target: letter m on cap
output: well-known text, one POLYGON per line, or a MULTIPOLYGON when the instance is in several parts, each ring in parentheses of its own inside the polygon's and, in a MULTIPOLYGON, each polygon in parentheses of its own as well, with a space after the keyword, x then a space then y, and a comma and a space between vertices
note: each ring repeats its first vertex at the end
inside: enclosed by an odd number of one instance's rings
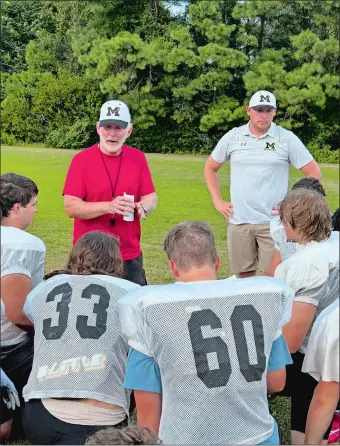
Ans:
POLYGON ((269 95, 263 96, 265 95, 261 95, 260 98, 260 102, 266 102, 270 103, 270 99, 269 95))
POLYGON ((110 107, 109 106, 107 112, 107 116, 109 116, 114 115, 119 117, 120 116, 119 111, 120 113, 120 107, 116 107, 113 109, 110 107))

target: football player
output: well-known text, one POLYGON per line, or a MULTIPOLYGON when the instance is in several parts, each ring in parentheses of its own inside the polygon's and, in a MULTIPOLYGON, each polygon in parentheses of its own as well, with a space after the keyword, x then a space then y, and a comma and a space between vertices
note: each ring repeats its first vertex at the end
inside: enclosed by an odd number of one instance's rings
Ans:
POLYGON ((129 392, 123 389, 123 382, 128 350, 128 346, 122 336, 118 313, 116 307, 116 300, 139 286, 123 279, 123 264, 117 239, 102 232, 94 231, 83 235, 73 247, 66 268, 49 274, 46 280, 33 290, 26 299, 24 310, 28 318, 33 322, 35 331, 34 342, 34 355, 32 371, 23 392, 26 403, 23 414, 23 424, 26 435, 33 444, 83 444, 88 437, 104 426, 122 426, 126 421, 129 410, 129 392))
MULTIPOLYGON (((339 402, 339 300, 336 300, 321 313, 314 324, 309 340, 306 353, 303 364, 302 371, 309 374, 318 381, 308 413, 306 428, 305 444, 322 444, 323 437, 328 427, 332 420, 334 412, 339 402)), ((329 438, 330 442, 334 443, 339 440, 339 431, 334 438, 329 438)))
MULTIPOLYGON (((29 178, 14 173, 2 174, 0 180, 1 235, 1 346, 0 350, 1 366, 15 386, 21 398, 23 388, 27 381, 31 369, 33 357, 33 344, 32 339, 27 332, 32 331, 32 324, 22 311, 27 294, 43 280, 44 268, 44 262, 46 251, 44 243, 37 237, 25 231, 30 225, 37 210, 37 201, 38 189, 35 183, 29 178)), ((7 423, 7 433, 13 419, 19 421, 21 416, 20 410, 13 411, 4 407, 1 411, 1 424, 7 423)), ((21 430, 18 425, 15 431, 21 430)))
MULTIPOLYGON (((275 247, 275 252, 268 268, 262 275, 274 276, 275 270, 280 263, 295 253, 299 245, 294 240, 288 240, 282 223, 278 214, 277 216, 271 219, 270 228, 271 237, 273 238, 275 247)), ((311 177, 307 177, 298 181, 292 186, 292 190, 301 189, 299 188, 315 190, 322 196, 326 196, 325 190, 319 180, 311 177)), ((335 241, 339 242, 339 236, 338 229, 334 229, 328 241, 335 241)))
POLYGON ((168 233, 164 245, 171 271, 178 282, 174 284, 149 286, 132 293, 118 301, 122 329, 131 347, 124 386, 134 391, 137 409, 137 423, 153 430, 165 444, 217 444, 262 443, 279 444, 278 427, 268 409, 267 392, 277 392, 283 388, 285 381, 285 365, 292 362, 280 329, 290 319, 293 292, 289 286, 273 278, 257 277, 246 279, 236 279, 216 280, 216 272, 220 263, 212 232, 207 224, 200 222, 184 222, 176 226, 168 233))
POLYGON ((283 328, 283 333, 293 358, 293 364, 287 367, 287 383, 282 395, 291 397, 291 416, 292 444, 303 444, 306 421, 309 406, 317 382, 310 375, 302 373, 301 369, 314 320, 320 313, 324 309, 338 298, 339 286, 339 246, 336 240, 329 240, 332 228, 330 211, 324 197, 315 191, 304 189, 298 189, 290 192, 280 204, 280 217, 285 229, 287 239, 295 241, 298 245, 297 251, 275 269, 275 277, 284 281, 292 287, 295 292, 291 321, 283 328))

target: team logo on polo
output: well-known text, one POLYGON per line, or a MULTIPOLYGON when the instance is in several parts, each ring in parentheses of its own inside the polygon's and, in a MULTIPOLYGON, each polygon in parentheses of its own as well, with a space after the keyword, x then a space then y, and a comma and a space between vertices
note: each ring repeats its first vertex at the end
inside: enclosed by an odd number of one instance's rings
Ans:
POLYGON ((275 151, 275 142, 271 143, 270 142, 266 142, 266 146, 264 150, 275 151))
POLYGON ((261 102, 266 102, 270 103, 270 97, 269 95, 263 96, 265 95, 260 95, 260 102, 263 103, 261 102))
POLYGON ((107 115, 105 116, 109 116, 114 115, 119 117, 120 115, 120 107, 116 107, 113 109, 110 107, 108 107, 107 115))

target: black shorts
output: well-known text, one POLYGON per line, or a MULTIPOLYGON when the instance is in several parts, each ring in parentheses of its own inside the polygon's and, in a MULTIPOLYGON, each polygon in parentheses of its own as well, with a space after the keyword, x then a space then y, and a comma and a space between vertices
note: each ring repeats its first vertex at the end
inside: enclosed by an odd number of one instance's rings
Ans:
MULTIPOLYGON (((31 400, 25 404, 25 407, 23 413, 23 424, 24 430, 30 442, 35 445, 50 444, 75 445, 84 445, 88 437, 89 437, 98 431, 109 426, 78 425, 67 423, 53 416, 44 406, 40 399, 35 400, 31 400)), ((127 425, 127 418, 113 427, 121 428, 127 425)))
MULTIPOLYGON (((13 346, 1 346, 0 353, 0 365, 1 367, 8 377, 14 384, 19 395, 21 406, 23 406, 24 402, 22 396, 22 391, 28 380, 32 368, 33 356, 33 340, 32 336, 28 336, 26 340, 13 346)), ((1 412, 0 421, 3 423, 8 420, 17 418, 20 423, 21 411, 19 407, 15 411, 8 409, 1 401, 1 412)))
POLYGON ((140 256, 134 259, 124 261, 124 279, 140 285, 142 286, 147 285, 147 282, 144 269, 143 268, 143 258, 142 253, 140 256))
MULTIPOLYGON (((306 423, 310 404, 313 397, 313 394, 318 382, 310 375, 301 371, 305 355, 300 352, 297 352, 292 355, 293 364, 286 366, 286 385, 282 392, 275 394, 275 396, 285 396, 291 398, 291 430, 293 430, 305 433, 306 423)), ((324 439, 328 439, 331 427, 330 425, 324 436, 324 439)))

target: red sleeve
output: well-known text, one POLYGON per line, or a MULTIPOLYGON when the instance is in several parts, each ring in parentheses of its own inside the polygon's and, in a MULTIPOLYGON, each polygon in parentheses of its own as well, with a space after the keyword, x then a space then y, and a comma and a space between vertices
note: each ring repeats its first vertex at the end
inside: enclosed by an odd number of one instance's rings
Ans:
POLYGON ((73 196, 82 199, 84 199, 86 195, 86 191, 84 174, 82 166, 78 156, 77 155, 73 158, 68 170, 63 190, 62 195, 68 195, 73 196))
POLYGON ((145 156, 143 153, 143 159, 141 177, 139 189, 139 196, 141 197, 152 193, 155 192, 154 184, 153 183, 150 170, 145 156))

